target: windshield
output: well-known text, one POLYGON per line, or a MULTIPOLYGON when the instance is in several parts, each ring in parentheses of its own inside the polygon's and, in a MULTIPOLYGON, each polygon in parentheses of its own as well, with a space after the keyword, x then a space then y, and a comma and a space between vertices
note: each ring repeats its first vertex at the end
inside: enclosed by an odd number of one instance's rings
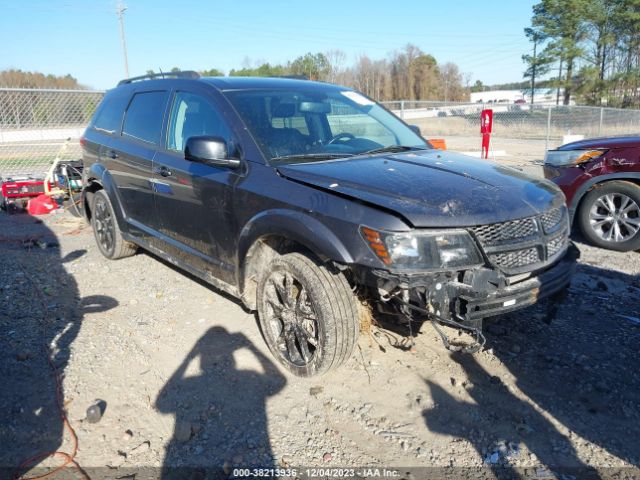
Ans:
POLYGON ((393 115, 377 104, 356 92, 347 90, 308 91, 279 89, 275 90, 256 90, 227 92, 227 96, 241 116, 271 164, 317 161, 347 157, 377 151, 396 151, 431 148, 424 140, 393 115))

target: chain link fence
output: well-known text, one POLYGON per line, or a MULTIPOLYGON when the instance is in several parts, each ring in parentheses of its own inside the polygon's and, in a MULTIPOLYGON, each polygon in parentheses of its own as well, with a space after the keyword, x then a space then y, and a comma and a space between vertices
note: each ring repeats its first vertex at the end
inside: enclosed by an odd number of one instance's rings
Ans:
POLYGON ((418 101, 381 102, 408 123, 418 125, 426 138, 441 138, 445 140, 448 149, 479 155, 481 142, 480 129, 480 112, 487 107, 493 110, 493 124, 490 154, 498 160, 502 157, 507 163, 522 164, 541 163, 547 149, 558 147, 567 141, 582 137, 640 135, 640 110, 620 109, 578 106, 555 106, 495 103, 489 104, 418 101))
POLYGON ((20 89, 0 88, 0 177, 7 177, 19 175, 43 175, 56 157, 66 160, 72 160, 81 158, 80 146, 78 141, 103 96, 103 92, 95 91, 71 90, 20 89))
MULTIPOLYGON (((640 134, 640 110, 569 106, 520 105, 496 103, 492 104, 480 104, 422 101, 383 102, 385 106, 409 123, 418 125, 426 138, 444 138, 448 149, 460 151, 479 156, 481 139, 479 132, 480 111, 484 108, 493 108, 494 120, 490 155, 507 163, 518 164, 541 163, 546 149, 560 146, 569 135, 581 135, 585 137, 640 134)), ((79 159, 81 155, 78 141, 105 92, 80 90, 48 90, 0 88, 0 177, 22 174, 43 174, 56 157, 68 160, 79 159)))

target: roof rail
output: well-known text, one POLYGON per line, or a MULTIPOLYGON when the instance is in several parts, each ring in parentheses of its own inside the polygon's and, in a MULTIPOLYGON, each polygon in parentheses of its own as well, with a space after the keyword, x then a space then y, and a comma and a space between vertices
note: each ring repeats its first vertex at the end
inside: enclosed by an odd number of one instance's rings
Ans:
POLYGON ((186 78, 195 79, 200 78, 200 74, 194 71, 171 71, 173 72, 157 73, 149 74, 125 79, 121 80, 118 84, 118 86, 144 80, 148 80, 158 78, 186 78))

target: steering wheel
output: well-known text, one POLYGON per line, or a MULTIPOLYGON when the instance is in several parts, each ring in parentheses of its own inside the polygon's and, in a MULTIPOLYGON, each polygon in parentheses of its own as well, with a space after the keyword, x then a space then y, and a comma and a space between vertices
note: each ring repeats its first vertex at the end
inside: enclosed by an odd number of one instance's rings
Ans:
POLYGON ((345 132, 343 132, 337 134, 330 139, 327 143, 329 146, 329 144, 333 144, 342 138, 347 138, 345 139, 352 140, 356 138, 353 134, 345 132))

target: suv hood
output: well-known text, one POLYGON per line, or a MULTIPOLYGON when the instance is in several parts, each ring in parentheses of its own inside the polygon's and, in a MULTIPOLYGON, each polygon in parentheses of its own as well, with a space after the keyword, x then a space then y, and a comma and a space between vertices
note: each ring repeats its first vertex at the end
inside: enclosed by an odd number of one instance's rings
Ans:
POLYGON ((566 144, 558 148, 558 150, 569 150, 595 148, 605 148, 609 149, 614 148, 635 148, 640 147, 640 136, 623 136, 619 137, 607 137, 587 139, 566 144))
POLYGON ((414 152, 342 159, 318 162, 278 166, 277 170, 285 178, 317 188, 332 192, 389 210, 402 217, 414 227, 446 227, 473 226, 522 218, 538 214, 565 201, 558 187, 546 180, 527 175, 515 169, 451 152, 436 150, 423 150, 414 152))

